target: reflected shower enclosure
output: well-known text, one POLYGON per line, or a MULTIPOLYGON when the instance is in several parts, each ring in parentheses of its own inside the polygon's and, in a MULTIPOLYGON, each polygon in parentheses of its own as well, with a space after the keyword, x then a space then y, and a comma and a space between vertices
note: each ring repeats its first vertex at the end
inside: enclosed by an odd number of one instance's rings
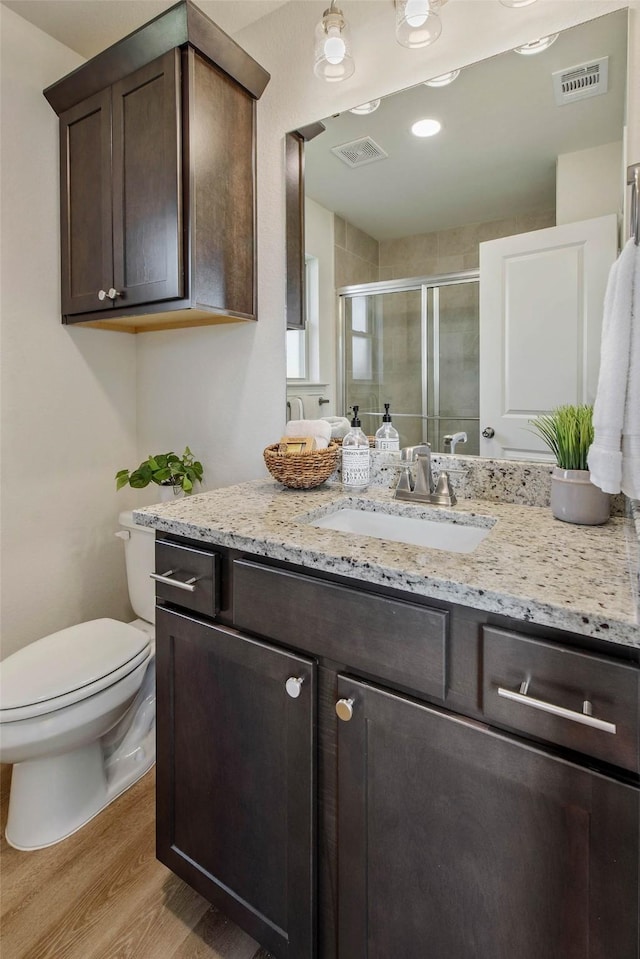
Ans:
POLYGON ((462 273, 365 284, 338 289, 340 328, 338 367, 341 378, 342 405, 345 411, 358 404, 363 430, 372 436, 380 424, 385 402, 390 403, 393 422, 400 435, 401 447, 428 441, 433 451, 448 452, 445 436, 461 431, 467 432, 468 442, 459 448, 460 453, 477 455, 479 451, 479 279, 477 270, 462 273))

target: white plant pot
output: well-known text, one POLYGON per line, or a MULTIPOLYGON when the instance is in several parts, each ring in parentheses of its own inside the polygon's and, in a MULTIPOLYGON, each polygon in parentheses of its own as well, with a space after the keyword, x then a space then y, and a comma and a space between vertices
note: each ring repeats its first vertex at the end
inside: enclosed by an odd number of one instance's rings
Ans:
POLYGON ((180 498, 184 495, 183 490, 179 487, 158 485, 159 502, 171 502, 178 498, 180 498))
POLYGON ((584 525, 602 525, 608 520, 610 513, 610 496, 594 485, 590 480, 590 472, 586 470, 565 470, 557 466, 553 468, 551 482, 551 507, 554 517, 562 521, 584 525))

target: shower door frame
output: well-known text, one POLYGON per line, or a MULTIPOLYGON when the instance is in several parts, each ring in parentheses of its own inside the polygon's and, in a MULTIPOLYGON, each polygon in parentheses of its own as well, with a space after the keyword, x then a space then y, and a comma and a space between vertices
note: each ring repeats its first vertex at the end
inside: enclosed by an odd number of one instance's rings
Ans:
POLYGON ((336 289, 338 325, 336 342, 337 356, 337 371, 336 396, 340 398, 343 412, 347 410, 345 366, 346 322, 345 300, 352 297, 416 291, 421 291, 421 344, 422 356, 421 373, 422 381, 421 386, 422 408, 420 414, 395 413, 397 417, 419 415, 422 420, 422 440, 426 441, 429 421, 440 419, 439 387, 439 363, 433 365, 433 383, 434 409, 431 416, 428 410, 429 367, 428 330, 428 290, 433 289, 434 357, 439 349, 439 288, 471 282, 480 282, 479 268, 461 272, 414 277, 346 286, 336 289))

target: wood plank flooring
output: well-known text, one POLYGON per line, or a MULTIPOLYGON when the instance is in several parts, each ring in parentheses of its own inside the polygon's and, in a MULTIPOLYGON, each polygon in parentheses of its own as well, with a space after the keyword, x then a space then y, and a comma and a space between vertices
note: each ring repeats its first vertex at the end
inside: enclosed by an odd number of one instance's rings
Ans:
POLYGON ((267 952, 155 859, 155 815, 154 804, 155 768, 77 834, 48 849, 26 853, 11 848, 4 838, 10 779, 10 766, 1 767, 0 796, 2 839, 0 845, 0 954, 3 959, 271 959, 267 952))

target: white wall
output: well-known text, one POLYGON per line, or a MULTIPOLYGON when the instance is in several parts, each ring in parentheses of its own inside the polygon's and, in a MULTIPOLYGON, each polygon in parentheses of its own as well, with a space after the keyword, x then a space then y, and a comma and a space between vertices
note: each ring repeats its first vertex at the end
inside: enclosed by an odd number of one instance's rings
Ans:
POLYGON ((318 288, 319 308, 319 367, 318 382, 328 385, 324 395, 332 402, 324 407, 324 415, 334 415, 336 408, 336 324, 335 320, 336 306, 334 271, 335 244, 334 239, 334 214, 308 197, 305 200, 305 252, 317 258, 319 278, 318 288))
POLYGON ((623 142, 619 141, 558 156, 556 179, 556 225, 562 225, 614 213, 622 213, 624 196, 621 186, 623 162, 623 142))
POLYGON ((128 614, 121 542, 113 537, 118 512, 128 504, 116 494, 113 475, 118 468, 131 465, 137 454, 135 434, 135 338, 121 334, 72 329, 61 325, 59 303, 58 120, 42 93, 43 88, 76 67, 82 58, 2 6, 0 10, 1 44, 2 129, 1 310, 2 463, 1 490, 2 656, 43 635, 86 618, 108 615, 121 618, 128 614))
POLYGON ((53 629, 96 615, 127 615, 120 545, 111 535, 118 511, 133 502, 128 491, 115 496, 111 479, 117 468, 134 465, 147 453, 188 443, 206 464, 208 487, 264 475, 262 448, 282 434, 285 416, 284 300, 285 288, 283 137, 287 130, 628 4, 633 13, 630 53, 633 72, 629 103, 628 162, 640 160, 640 0, 545 0, 514 11, 493 0, 452 0, 442 11, 444 34, 431 49, 409 52, 395 43, 390 0, 362 0, 348 4, 358 69, 345 84, 327 84, 312 75, 313 27, 324 6, 296 0, 241 32, 236 39, 273 74, 258 108, 258 209, 259 323, 132 336, 63 327, 59 324, 57 122, 40 90, 77 65, 79 57, 1 6, 2 37, 2 515, 2 629, 6 653, 53 629))

